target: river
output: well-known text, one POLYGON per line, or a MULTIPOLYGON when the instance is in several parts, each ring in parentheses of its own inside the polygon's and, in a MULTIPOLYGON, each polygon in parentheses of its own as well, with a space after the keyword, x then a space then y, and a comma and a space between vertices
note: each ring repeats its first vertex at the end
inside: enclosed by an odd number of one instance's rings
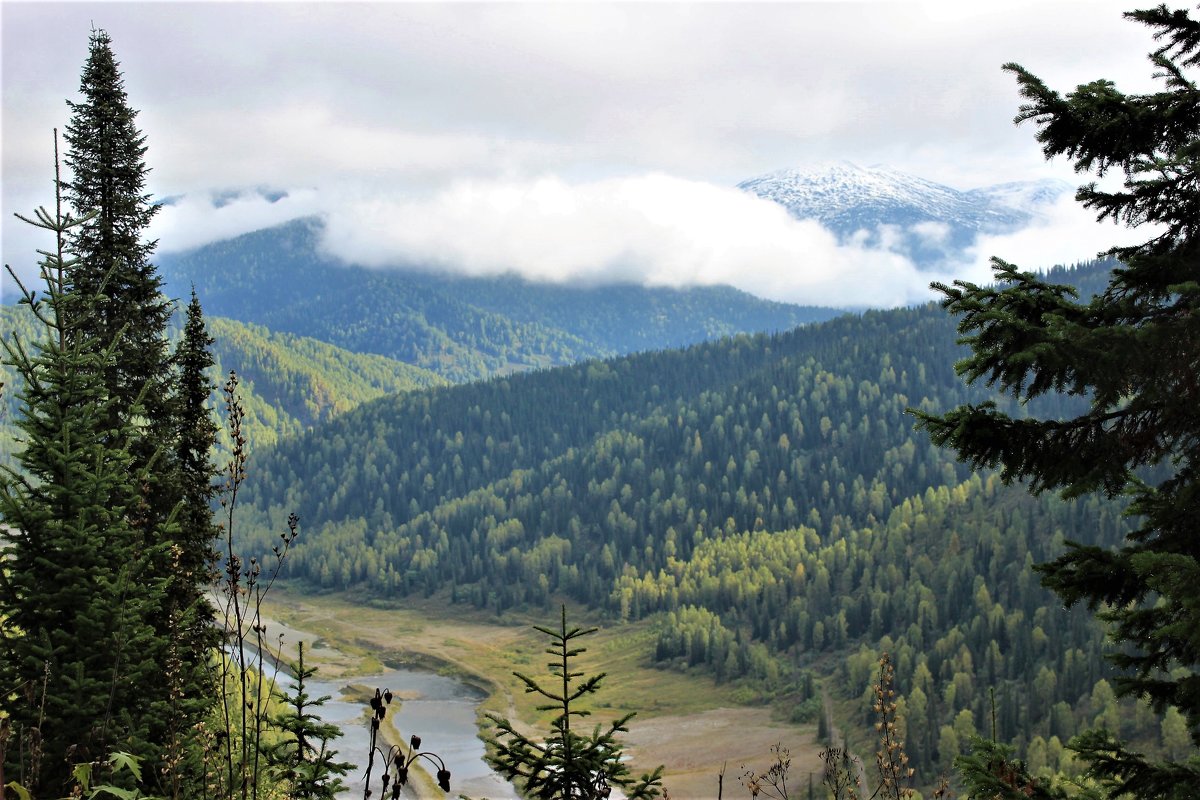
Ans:
MULTIPOLYGON (((388 719, 406 742, 414 734, 422 737, 422 750, 439 754, 451 773, 451 791, 447 796, 434 787, 429 795, 437 798, 466 796, 480 800, 518 800, 515 788, 491 769, 483 759, 484 747, 477 724, 477 707, 487 697, 483 691, 454 678, 415 668, 392 668, 373 675, 344 674, 325 680, 319 671, 305 686, 310 698, 331 697, 318 709, 321 720, 339 726, 344 735, 329 745, 338 752, 336 759, 357 765, 343 780, 348 789, 338 795, 340 800, 362 799, 369 741, 368 706, 359 692, 348 691, 351 686, 390 689, 395 698, 388 707, 388 719)), ((311 634, 266 618, 272 636, 279 635, 292 646, 305 641, 307 653, 315 651, 327 657, 333 652, 311 634)), ((381 800, 380 783, 382 759, 377 756, 371 780, 372 800, 381 800)), ((291 686, 292 677, 281 671, 277 678, 281 684, 291 686)), ((404 796, 411 798, 420 796, 411 781, 404 796)), ((430 766, 426 760, 421 759, 422 768, 430 766)), ((432 777, 437 769, 427 769, 432 777)))
MULTIPOLYGON (((381 674, 334 681, 312 680, 308 691, 313 697, 332 696, 320 709, 321 719, 342 727, 343 737, 331 745, 338 750, 338 759, 359 765, 345 780, 349 787, 340 797, 361 798, 369 743, 369 731, 364 702, 342 700, 342 690, 349 683, 390 690, 397 696, 388 707, 388 717, 406 740, 414 733, 422 738, 422 750, 434 752, 444 760, 451 773, 451 798, 461 795, 496 800, 510 800, 518 797, 513 786, 498 775, 483 761, 484 746, 478 735, 476 720, 477 707, 485 697, 484 693, 455 679, 426 671, 411 669, 390 669, 381 674)), ((381 759, 377 757, 372 779, 372 796, 378 798, 381 759)), ((410 790, 407 796, 417 796, 410 790)))

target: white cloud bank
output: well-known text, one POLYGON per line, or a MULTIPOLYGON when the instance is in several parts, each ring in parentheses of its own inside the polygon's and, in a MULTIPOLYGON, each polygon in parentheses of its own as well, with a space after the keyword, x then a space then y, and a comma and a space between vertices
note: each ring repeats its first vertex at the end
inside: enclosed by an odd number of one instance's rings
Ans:
MULTIPOLYGON (((1099 224, 1068 196, 1045 208, 1035 224, 1012 234, 981 237, 958 263, 923 269, 887 245, 900 237, 876 236, 881 246, 866 246, 862 237, 841 243, 816 221, 794 219, 780 206, 737 189, 657 174, 571 184, 556 176, 522 181, 468 180, 424 196, 333 189, 295 191, 273 202, 251 191, 216 209, 207 197, 187 198, 160 211, 152 231, 162 250, 181 250, 308 215, 321 214, 327 222, 323 249, 344 262, 375 268, 407 266, 474 277, 514 273, 535 281, 594 285, 621 282, 670 287, 728 284, 764 298, 796 303, 848 307, 893 307, 931 299, 930 282, 963 279, 984 283, 990 279, 989 260, 994 254, 1029 270, 1084 260, 1115 244, 1145 240, 1149 232, 1099 224)), ((917 232, 935 240, 945 235, 945 226, 922 224, 917 232)))
POLYGON ((377 198, 343 201, 328 214, 325 250, 348 262, 377 267, 409 264, 474 276, 518 273, 532 280, 588 284, 630 282, 653 286, 732 285, 762 297, 790 302, 844 306, 895 306, 926 298, 930 276, 899 254, 855 245, 839 245, 833 235, 816 222, 793 220, 782 207, 732 188, 655 174, 572 185, 553 177, 521 182, 462 182, 427 198, 377 198))
POLYGON ((1146 241, 1154 236, 1155 228, 1147 224, 1134 229, 1110 222, 1098 223, 1095 214, 1075 201, 1072 193, 1067 193, 1053 204, 1043 208, 1042 215, 1032 225, 1009 234, 979 237, 971 251, 974 260, 970 271, 978 272, 988 269, 991 257, 997 257, 1026 271, 1038 270, 1061 264, 1068 265, 1092 259, 1114 246, 1126 246, 1146 241))
POLYGON ((218 207, 214 207, 212 196, 206 193, 186 195, 159 209, 149 229, 149 238, 159 240, 159 252, 177 252, 279 225, 290 220, 323 213, 324 206, 321 194, 311 188, 287 192, 286 196, 272 200, 256 190, 245 190, 230 198, 218 207))
MULTIPOLYGON (((326 251, 348 262, 374 267, 410 265, 475 276, 515 272, 531 280, 588 284, 628 282, 654 286, 731 285, 759 296, 780 301, 848 307, 891 307, 929 300, 931 280, 988 282, 993 254, 1031 270, 1085 260, 1114 245, 1147 239, 1148 232, 1099 223, 1068 195, 1043 209, 1033 225, 1011 234, 982 236, 959 262, 923 270, 887 244, 897 237, 877 237, 884 244, 870 248, 859 239, 843 243, 816 221, 794 219, 779 205, 733 188, 654 174, 571 184, 553 176, 531 181, 466 181, 427 197, 344 197, 327 212, 326 251)), ((933 240, 945 235, 945 226, 922 224, 917 231, 933 240)))

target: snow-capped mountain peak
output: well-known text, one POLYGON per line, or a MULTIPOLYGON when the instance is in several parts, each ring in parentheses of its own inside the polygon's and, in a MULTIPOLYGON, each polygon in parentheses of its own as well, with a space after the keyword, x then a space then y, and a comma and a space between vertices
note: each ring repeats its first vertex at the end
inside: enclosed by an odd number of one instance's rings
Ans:
POLYGON ((848 161, 822 162, 774 172, 739 183, 739 188, 784 206, 794 218, 818 220, 843 240, 852 237, 869 245, 880 243, 885 228, 890 229, 889 242, 899 242, 898 249, 924 266, 931 266, 961 253, 981 233, 1006 233, 1028 225, 1038 211, 1070 190, 1070 185, 1060 181, 1014 182, 963 191, 884 167, 861 167, 848 161), (946 236, 928 237, 928 222, 946 230, 946 236))

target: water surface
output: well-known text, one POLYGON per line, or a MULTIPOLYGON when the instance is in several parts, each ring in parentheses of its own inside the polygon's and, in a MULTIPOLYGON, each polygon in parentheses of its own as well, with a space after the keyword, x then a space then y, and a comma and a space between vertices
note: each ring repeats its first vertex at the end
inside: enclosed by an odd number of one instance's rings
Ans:
MULTIPOLYGON (((328 680, 313 679, 306 687, 311 697, 331 696, 319 710, 322 721, 338 725, 344 735, 331 745, 338 753, 337 760, 354 763, 357 767, 343 780, 349 787, 340 797, 361 799, 369 745, 368 707, 363 701, 343 699, 343 691, 349 683, 372 688, 389 689, 397 696, 388 707, 388 718, 407 741, 414 733, 422 738, 422 750, 434 752, 443 759, 451 773, 451 792, 447 796, 435 790, 437 796, 484 798, 495 800, 515 800, 518 796, 513 786, 498 775, 483 761, 484 746, 478 735, 476 720, 477 707, 486 697, 485 693, 456 679, 417 669, 397 668, 376 675, 328 680)), ((381 759, 377 756, 371 782, 372 798, 380 798, 381 759)), ((435 770, 422 758, 422 764, 432 776, 435 770)), ((281 676, 281 682, 290 683, 290 679, 281 676)), ((416 796, 410 787, 406 796, 416 796)))

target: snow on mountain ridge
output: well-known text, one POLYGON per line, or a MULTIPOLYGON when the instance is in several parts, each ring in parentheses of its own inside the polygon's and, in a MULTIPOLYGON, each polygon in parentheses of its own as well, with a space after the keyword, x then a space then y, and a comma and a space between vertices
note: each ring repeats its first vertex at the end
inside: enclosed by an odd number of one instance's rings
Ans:
POLYGON ((784 206, 794 218, 818 220, 844 241, 853 238, 866 246, 881 247, 907 255, 924 268, 959 257, 981 233, 1008 233, 1029 224, 1039 209, 1058 199, 1071 186, 1061 181, 1014 182, 962 191, 909 174, 882 167, 863 168, 847 161, 827 162, 773 172, 739 183, 738 188, 784 206), (930 237, 930 223, 945 231, 945 236, 930 237))
POLYGON ((739 183, 739 188, 783 205, 797 218, 817 219, 844 234, 848 223, 898 224, 907 225, 922 221, 941 222, 978 231, 1016 226, 1028 222, 1034 206, 1058 196, 1061 182, 1013 183, 967 191, 962 191, 899 171, 879 167, 865 168, 844 161, 780 170, 739 183))
POLYGON ((920 206, 934 208, 941 202, 953 201, 959 193, 952 189, 914 176, 882 168, 862 168, 850 162, 842 161, 781 170, 742 182, 740 188, 780 202, 787 200, 786 205, 808 201, 817 207, 817 201, 826 214, 849 208, 865 200, 904 202, 920 206))

